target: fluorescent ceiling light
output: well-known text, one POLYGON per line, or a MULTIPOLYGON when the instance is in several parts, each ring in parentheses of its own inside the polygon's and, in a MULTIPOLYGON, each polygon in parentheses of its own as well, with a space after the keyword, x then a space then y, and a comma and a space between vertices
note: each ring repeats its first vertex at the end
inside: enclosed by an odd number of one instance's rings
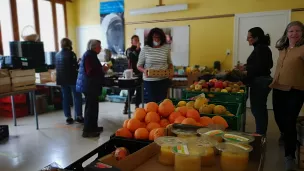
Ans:
POLYGON ((177 4, 175 5, 169 5, 159 6, 151 8, 144 8, 140 9, 130 10, 130 15, 137 15, 150 14, 161 13, 177 11, 187 10, 188 8, 188 4, 177 4))

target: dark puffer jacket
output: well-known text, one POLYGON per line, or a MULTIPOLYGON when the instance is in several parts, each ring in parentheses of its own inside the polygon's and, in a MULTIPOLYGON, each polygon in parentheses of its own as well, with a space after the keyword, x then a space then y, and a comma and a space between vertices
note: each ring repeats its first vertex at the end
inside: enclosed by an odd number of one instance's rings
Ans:
POLYGON ((56 54, 56 79, 57 85, 76 85, 76 83, 78 72, 78 67, 76 54, 72 51, 68 49, 62 49, 61 51, 56 54))
POLYGON ((87 51, 86 51, 82 58, 80 63, 79 72, 76 85, 76 91, 78 92, 91 94, 100 95, 100 94, 102 90, 102 84, 104 80, 104 73, 102 70, 102 66, 97 56, 97 53, 93 51, 89 50, 87 51), (91 68, 91 76, 86 70, 86 66, 87 66, 86 61, 90 61, 90 65, 89 68, 91 68), (86 59, 89 58, 88 60, 86 59))

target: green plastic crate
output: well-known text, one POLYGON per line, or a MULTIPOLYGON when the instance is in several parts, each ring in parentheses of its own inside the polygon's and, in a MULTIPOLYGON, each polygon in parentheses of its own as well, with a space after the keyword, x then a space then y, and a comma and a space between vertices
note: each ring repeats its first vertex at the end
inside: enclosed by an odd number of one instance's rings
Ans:
MULTIPOLYGON (((241 111, 242 111, 241 104, 241 103, 216 102, 210 102, 210 104, 221 105, 225 106, 228 111, 235 115, 236 116, 231 116, 219 115, 222 117, 226 120, 229 126, 228 130, 229 129, 238 131, 241 129, 242 123, 242 119, 243 115, 241 111)), ((184 101, 188 102, 193 100, 184 100, 170 99, 176 107, 179 101, 184 101)), ((199 114, 202 116, 207 116, 211 118, 214 116, 217 116, 214 114, 199 114)))
MULTIPOLYGON (((237 103, 241 103, 241 113, 245 113, 246 111, 247 93, 247 89, 246 87, 242 87, 243 90, 244 88, 244 93, 229 93, 215 92, 211 92, 205 93, 206 97, 207 98, 211 100, 209 101, 216 102, 222 102, 237 103)), ((194 97, 203 93, 204 92, 198 91, 187 91, 185 90, 184 89, 182 98, 183 96, 186 100, 187 99, 194 97)))

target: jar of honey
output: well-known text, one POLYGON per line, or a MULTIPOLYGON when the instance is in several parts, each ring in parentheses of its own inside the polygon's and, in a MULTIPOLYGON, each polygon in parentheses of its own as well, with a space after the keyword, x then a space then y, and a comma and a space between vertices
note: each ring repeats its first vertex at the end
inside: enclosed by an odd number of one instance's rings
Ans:
POLYGON ((219 142, 219 143, 223 141, 222 134, 223 136, 224 132, 223 130, 219 128, 217 130, 217 127, 213 129, 214 128, 209 128, 209 127, 207 128, 201 128, 197 130, 197 133, 201 135, 207 135, 214 139, 218 142, 219 142))
POLYGON ((241 144, 237 143, 225 142, 226 143, 221 143, 216 146, 221 152, 220 162, 222 170, 223 171, 246 171, 248 166, 249 156, 249 152, 251 152, 253 147, 247 144, 241 144))
POLYGON ((175 154, 175 159, 174 170, 177 171, 186 171, 184 170, 191 171, 201 171, 201 152, 197 146, 195 144, 191 143, 190 144, 184 145, 180 145, 173 148, 173 150, 175 154))
POLYGON ((178 145, 185 144, 187 143, 184 141, 183 141, 177 137, 169 136, 163 136, 165 137, 160 137, 155 140, 155 141, 160 147, 160 152, 158 158, 159 163, 163 164, 164 165, 173 166, 174 164, 175 159, 175 155, 172 150, 172 148, 178 145))
POLYGON ((176 137, 178 137, 185 140, 190 139, 196 138, 197 136, 197 132, 193 130, 176 129, 172 129, 172 132, 178 136, 176 137))

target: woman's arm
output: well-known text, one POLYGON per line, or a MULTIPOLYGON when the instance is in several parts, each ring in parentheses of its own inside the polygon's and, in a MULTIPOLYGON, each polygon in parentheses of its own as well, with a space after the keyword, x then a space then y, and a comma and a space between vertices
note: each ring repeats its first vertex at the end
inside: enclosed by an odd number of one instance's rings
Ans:
POLYGON ((144 76, 148 76, 147 70, 144 68, 145 60, 145 46, 141 51, 139 55, 139 57, 137 65, 138 70, 144 74, 146 75, 144 76))

